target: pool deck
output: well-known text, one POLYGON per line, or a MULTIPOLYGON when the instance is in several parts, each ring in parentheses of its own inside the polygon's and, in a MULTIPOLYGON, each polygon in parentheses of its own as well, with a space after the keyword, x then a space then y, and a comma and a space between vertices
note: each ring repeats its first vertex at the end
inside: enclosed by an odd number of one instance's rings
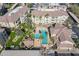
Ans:
MULTIPOLYGON (((48 32, 48 29, 47 28, 42 26, 36 25, 36 30, 35 28, 36 32, 34 33, 39 33, 39 30, 44 30, 42 29, 46 30, 47 34, 48 32)), ((50 39, 49 36, 49 35, 48 33, 47 35, 47 40, 49 44, 50 39)), ((40 44, 41 45, 46 46, 48 48, 49 47, 48 44, 40 44)), ((41 39, 39 39, 40 41, 41 43, 41 39)))

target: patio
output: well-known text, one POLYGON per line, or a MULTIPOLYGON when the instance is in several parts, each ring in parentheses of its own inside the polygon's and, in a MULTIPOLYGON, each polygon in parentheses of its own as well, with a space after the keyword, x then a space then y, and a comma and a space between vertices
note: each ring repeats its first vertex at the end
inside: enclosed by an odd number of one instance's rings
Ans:
POLYGON ((28 48, 32 48, 34 44, 34 43, 33 39, 29 38, 26 39, 26 38, 22 41, 24 45, 24 46, 28 48))

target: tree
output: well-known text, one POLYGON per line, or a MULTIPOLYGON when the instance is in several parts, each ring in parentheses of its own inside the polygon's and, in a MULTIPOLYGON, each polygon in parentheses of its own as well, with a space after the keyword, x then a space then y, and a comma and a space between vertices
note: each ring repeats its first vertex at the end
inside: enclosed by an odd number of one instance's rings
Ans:
POLYGON ((76 4, 72 4, 70 8, 68 9, 72 12, 79 18, 79 6, 76 4))
POLYGON ((16 36, 14 31, 12 31, 9 37, 9 38, 6 43, 6 47, 10 47, 11 46, 13 42, 12 41, 15 37, 16 36))
POLYGON ((27 6, 30 8, 33 6, 32 2, 31 4, 30 2, 27 6))

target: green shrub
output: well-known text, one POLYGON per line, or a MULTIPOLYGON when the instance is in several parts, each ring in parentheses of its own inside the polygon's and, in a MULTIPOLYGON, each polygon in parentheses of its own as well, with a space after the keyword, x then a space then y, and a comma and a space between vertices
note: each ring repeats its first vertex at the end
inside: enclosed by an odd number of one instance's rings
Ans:
POLYGON ((12 41, 15 37, 15 33, 16 32, 12 31, 9 37, 9 38, 6 43, 6 47, 10 47, 13 43, 12 41))

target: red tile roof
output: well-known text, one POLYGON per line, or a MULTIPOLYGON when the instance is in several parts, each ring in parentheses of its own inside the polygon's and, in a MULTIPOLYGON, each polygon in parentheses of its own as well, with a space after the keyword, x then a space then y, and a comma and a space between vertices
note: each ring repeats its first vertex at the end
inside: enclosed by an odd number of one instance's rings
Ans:
POLYGON ((66 28, 64 28, 62 32, 59 37, 59 38, 61 42, 66 41, 70 41, 70 42, 74 43, 71 37, 70 31, 66 28))
POLYGON ((57 36, 60 41, 61 42, 65 41, 69 41, 73 43, 73 39, 72 41, 70 30, 66 27, 64 25, 56 24, 55 27, 50 29, 51 35, 54 34, 56 34, 56 38, 57 36))
POLYGON ((59 36, 60 33, 63 29, 64 28, 66 27, 60 24, 56 24, 55 27, 51 27, 50 29, 51 35, 54 34, 57 36, 59 36))
POLYGON ((32 15, 37 16, 45 16, 47 14, 50 16, 55 17, 64 15, 68 16, 67 12, 62 10, 54 11, 43 11, 37 10, 33 10, 32 13, 32 15))
POLYGON ((19 8, 16 12, 11 14, 10 16, 10 14, 12 11, 7 12, 4 16, 0 16, 0 22, 7 22, 8 19, 8 22, 14 22, 20 17, 28 11, 27 7, 26 6, 22 6, 22 8, 19 8))

